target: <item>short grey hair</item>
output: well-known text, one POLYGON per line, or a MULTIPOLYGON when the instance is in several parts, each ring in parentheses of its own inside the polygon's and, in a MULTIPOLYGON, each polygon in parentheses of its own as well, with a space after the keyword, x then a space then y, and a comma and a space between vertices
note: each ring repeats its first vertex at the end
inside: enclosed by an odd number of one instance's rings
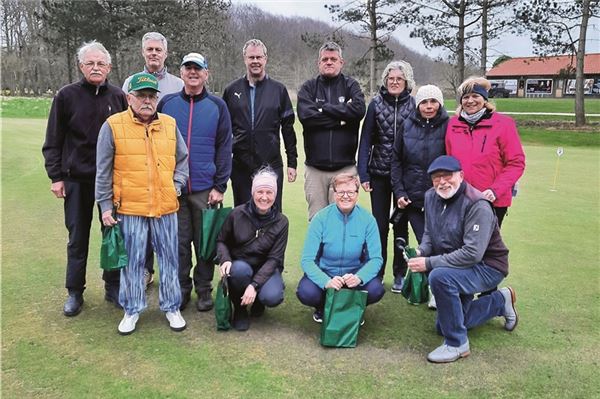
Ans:
POLYGON ((97 40, 93 40, 89 42, 84 42, 77 52, 77 58, 79 63, 82 64, 85 56, 88 52, 93 51, 100 51, 105 55, 107 63, 111 65, 111 55, 103 45, 102 43, 95 41, 97 40))
POLYGON ((165 53, 168 49, 167 39, 161 33, 155 32, 148 32, 143 35, 141 43, 142 43, 142 51, 144 48, 145 42, 152 40, 155 41, 160 41, 164 48, 165 53))
POLYGON ((320 59, 321 53, 321 52, 326 51, 334 51, 339 53, 340 58, 343 58, 341 46, 335 42, 331 41, 327 42, 325 42, 320 48, 318 53, 320 59))
POLYGON ((384 69, 381 78, 382 87, 386 87, 387 81, 389 75, 392 70, 399 70, 403 74, 406 81, 406 87, 409 92, 412 91, 415 86, 415 83, 413 75, 413 71, 412 67, 409 63, 405 61, 400 60, 390 62, 384 69))
POLYGON ((249 39, 244 45, 242 51, 243 56, 247 55, 246 54, 247 49, 252 46, 255 47, 260 47, 262 50, 265 57, 267 56, 267 48, 266 46, 261 40, 257 39, 249 39))

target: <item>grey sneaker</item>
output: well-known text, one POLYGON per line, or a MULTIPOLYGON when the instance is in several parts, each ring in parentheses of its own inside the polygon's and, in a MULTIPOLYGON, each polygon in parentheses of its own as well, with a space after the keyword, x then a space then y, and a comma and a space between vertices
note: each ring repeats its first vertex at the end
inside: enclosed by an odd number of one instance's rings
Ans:
POLYGON ((429 287, 429 293, 428 308, 432 310, 436 310, 437 308, 436 301, 434 296, 429 287))
POLYGON ((461 358, 469 356, 470 354, 469 342, 467 341, 466 343, 458 347, 453 347, 446 344, 443 344, 427 355, 427 360, 434 363, 446 363, 453 362, 461 358))
POLYGON ((516 327, 518 323, 518 315, 514 304, 516 303, 516 295, 514 290, 510 287, 505 287, 498 290, 503 296, 505 301, 504 308, 505 326, 504 326, 507 331, 513 331, 516 327))
POLYGON ((391 292, 394 293, 401 293, 404 281, 404 278, 401 276, 397 276, 399 277, 396 277, 393 284, 391 288, 391 292))
POLYGON ((173 312, 166 312, 165 314, 167 319, 169 323, 169 325, 172 331, 179 332, 185 330, 186 326, 186 323, 181 314, 179 310, 177 310, 173 312))

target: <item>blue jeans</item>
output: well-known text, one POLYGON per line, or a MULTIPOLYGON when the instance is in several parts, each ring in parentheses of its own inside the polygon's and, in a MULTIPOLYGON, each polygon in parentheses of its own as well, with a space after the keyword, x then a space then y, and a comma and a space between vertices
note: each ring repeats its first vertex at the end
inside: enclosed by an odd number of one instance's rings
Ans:
POLYGON ((179 310, 181 303, 181 293, 178 276, 178 261, 177 250, 178 246, 177 225, 177 216, 175 212, 158 218, 126 215, 118 214, 128 257, 128 265, 121 270, 121 281, 119 295, 119 302, 127 314, 131 315, 142 311, 147 307, 144 283, 144 274, 149 231, 152 245, 157 254, 157 258, 160 269, 159 302, 160 309, 165 312, 173 312, 179 310))
MULTIPOLYGON (((325 303, 326 290, 323 289, 316 284, 305 275, 304 275, 299 283, 296 294, 302 304, 313 307, 318 310, 323 310, 325 303)), ((381 299, 385 293, 385 290, 381 281, 378 277, 372 278, 372 280, 365 284, 359 285, 353 289, 364 290, 368 292, 367 299, 367 305, 370 305, 381 300, 381 299)))
MULTIPOLYGON (((275 307, 284 301, 284 284, 280 270, 276 269, 271 277, 260 287, 256 298, 259 302, 268 307, 275 307)), ((233 298, 236 292, 241 297, 248 286, 252 281, 252 276, 254 275, 254 271, 250 264, 242 260, 234 260, 232 264, 228 281, 233 300, 239 300, 239 298, 233 298)))
POLYGON ((445 339, 445 343, 450 346, 457 347, 464 344, 468 341, 467 330, 482 324, 491 318, 503 315, 504 303, 504 298, 500 292, 496 291, 489 295, 483 296, 474 301, 474 294, 485 291, 497 286, 504 278, 503 274, 497 270, 481 262, 471 267, 464 268, 444 267, 434 268, 429 275, 429 284, 436 300, 437 308, 437 327, 445 339))

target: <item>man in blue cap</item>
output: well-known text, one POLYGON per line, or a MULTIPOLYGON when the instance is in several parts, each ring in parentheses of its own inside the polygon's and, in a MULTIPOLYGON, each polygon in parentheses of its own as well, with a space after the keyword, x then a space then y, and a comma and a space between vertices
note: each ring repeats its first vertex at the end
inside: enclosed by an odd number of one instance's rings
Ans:
POLYGON ((514 290, 509 286, 474 300, 474 294, 496 287, 508 274, 508 250, 501 238, 496 217, 490 203, 483 195, 464 180, 464 175, 459 161, 451 156, 443 155, 434 160, 428 169, 433 185, 425 194, 425 231, 417 252, 418 257, 409 260, 408 267, 414 272, 429 272, 429 283, 437 303, 437 330, 444 338, 444 343, 429 354, 427 360, 436 363, 452 362, 471 354, 466 330, 477 326, 496 316, 503 316, 505 320, 504 328, 512 332, 518 324, 518 316, 514 305, 516 298, 514 290))
POLYGON ((133 76, 128 85, 128 95, 129 109, 113 115, 101 126, 97 146, 96 169, 96 200, 101 208, 103 226, 121 228, 128 256, 128 265, 121 270, 119 301, 125 312, 124 316, 118 327, 118 333, 125 335, 134 332, 140 313, 147 307, 144 289, 144 270, 148 237, 157 254, 158 263, 160 267, 159 308, 164 312, 172 330, 181 332, 187 325, 180 312, 181 294, 178 277, 178 247, 177 224, 178 197, 188 178, 187 149, 173 118, 167 115, 157 113, 158 93, 158 79, 149 73, 138 73, 133 76))

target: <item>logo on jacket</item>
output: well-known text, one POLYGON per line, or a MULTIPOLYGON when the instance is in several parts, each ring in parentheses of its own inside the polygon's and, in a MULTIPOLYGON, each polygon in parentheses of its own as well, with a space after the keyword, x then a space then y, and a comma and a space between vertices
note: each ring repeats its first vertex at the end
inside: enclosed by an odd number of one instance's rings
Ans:
POLYGON ((241 93, 234 92, 234 95, 237 96, 238 100, 239 99, 241 98, 241 93))
POLYGON ((477 224, 476 223, 473 227, 473 231, 478 232, 480 228, 481 227, 477 224))
POLYGON ((345 98, 344 96, 340 96, 338 99, 339 104, 340 103, 344 103, 345 102, 345 98))

